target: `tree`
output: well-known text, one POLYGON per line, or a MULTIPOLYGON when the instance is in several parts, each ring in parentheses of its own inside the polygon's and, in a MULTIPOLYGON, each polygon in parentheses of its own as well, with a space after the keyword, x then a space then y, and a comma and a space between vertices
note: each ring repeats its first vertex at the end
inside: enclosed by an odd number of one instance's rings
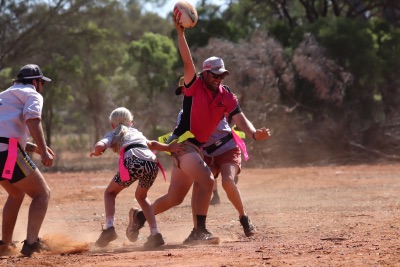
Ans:
POLYGON ((147 114, 145 124, 150 124, 154 135, 157 131, 157 127, 161 116, 159 107, 159 103, 162 99, 160 93, 169 87, 171 80, 175 80, 175 75, 174 66, 178 60, 176 48, 172 40, 165 36, 148 32, 140 40, 134 41, 130 44, 128 52, 129 54, 129 60, 123 65, 131 66, 128 70, 133 72, 136 79, 137 84, 130 84, 130 92, 126 91, 128 96, 134 101, 136 96, 141 95, 142 98, 140 102, 136 101, 136 110, 140 110, 143 114, 147 114))

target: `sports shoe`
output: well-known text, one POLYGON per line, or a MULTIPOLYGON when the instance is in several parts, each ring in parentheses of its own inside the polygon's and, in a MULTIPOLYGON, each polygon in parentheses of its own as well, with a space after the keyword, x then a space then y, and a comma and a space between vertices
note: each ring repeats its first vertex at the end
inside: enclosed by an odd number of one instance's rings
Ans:
POLYGON ((17 254, 15 253, 16 245, 14 240, 10 245, 5 245, 5 244, 1 239, 0 242, 0 256, 5 256, 17 254))
POLYGON ((196 230, 194 227, 190 234, 183 242, 183 244, 189 244, 194 242, 195 240, 196 234, 196 230))
POLYGON ((114 240, 118 237, 114 227, 110 227, 110 228, 103 230, 98 239, 95 243, 95 246, 100 247, 102 248, 107 246, 110 242, 114 240))
POLYGON ((145 222, 140 222, 140 220, 138 218, 138 213, 141 212, 140 210, 135 208, 136 209, 131 208, 129 212, 129 223, 126 230, 126 235, 128 239, 132 242, 136 242, 138 238, 139 232, 139 230, 143 227, 145 222))
POLYGON ((144 247, 147 248, 155 248, 164 245, 165 243, 161 234, 162 233, 157 233, 157 234, 153 236, 149 236, 144 244, 144 247))
POLYGON ((213 194, 213 196, 210 202, 211 205, 216 205, 220 204, 220 199, 219 195, 215 194, 213 194))
POLYGON ((201 230, 197 229, 195 234, 193 244, 212 244, 216 245, 220 243, 220 238, 218 237, 213 236, 213 234, 206 229, 205 230, 201 230))
POLYGON ((250 219, 247 215, 243 215, 240 219, 240 224, 242 225, 244 232, 247 238, 248 237, 253 236, 255 233, 255 229, 250 219))
POLYGON ((39 238, 38 237, 37 241, 32 244, 28 244, 26 239, 23 242, 24 244, 20 252, 24 255, 30 257, 33 253, 37 252, 41 252, 43 250, 49 251, 50 249, 45 243, 44 241, 39 238))

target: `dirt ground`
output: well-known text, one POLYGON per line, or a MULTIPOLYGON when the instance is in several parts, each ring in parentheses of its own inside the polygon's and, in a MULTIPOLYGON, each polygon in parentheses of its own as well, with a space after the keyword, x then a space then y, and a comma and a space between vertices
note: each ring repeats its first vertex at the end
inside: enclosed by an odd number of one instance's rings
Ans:
MULTIPOLYGON (((246 210, 256 226, 258 234, 249 238, 245 237, 239 222, 237 213, 220 187, 221 204, 209 207, 208 229, 221 238, 222 242, 218 245, 185 246, 181 243, 189 234, 192 228, 190 208, 190 193, 181 205, 157 216, 159 228, 167 244, 155 250, 144 250, 142 246, 149 234, 149 227, 142 228, 137 243, 130 243, 125 235, 129 209, 137 204, 133 197, 134 187, 125 190, 117 197, 116 228, 119 238, 103 250, 93 246, 104 222, 103 192, 114 172, 56 173, 44 173, 52 192, 51 203, 40 236, 51 244, 53 251, 35 254, 30 258, 22 257, 19 251, 25 238, 28 207, 29 201, 25 199, 14 234, 18 246, 15 255, 0 257, 0 266, 202 266, 388 266, 400 266, 400 197, 400 165, 360 165, 355 166, 339 166, 271 169, 243 169, 238 185, 241 191, 246 210)), ((160 175, 149 194, 152 201, 167 191, 168 185, 160 175)), ((3 189, 0 193, 0 202, 4 203, 6 195, 3 189)))

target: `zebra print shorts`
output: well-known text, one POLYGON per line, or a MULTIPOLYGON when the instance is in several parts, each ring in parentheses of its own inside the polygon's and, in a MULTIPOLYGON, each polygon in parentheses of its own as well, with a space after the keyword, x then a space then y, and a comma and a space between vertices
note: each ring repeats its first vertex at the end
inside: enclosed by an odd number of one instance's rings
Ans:
POLYGON ((125 159, 124 162, 125 167, 127 168, 129 173, 130 179, 129 181, 121 181, 120 174, 118 171, 114 177, 114 181, 118 184, 124 187, 128 187, 137 180, 141 188, 149 189, 153 184, 158 174, 158 166, 156 162, 149 161, 143 160, 137 157, 132 155, 132 156, 125 159))

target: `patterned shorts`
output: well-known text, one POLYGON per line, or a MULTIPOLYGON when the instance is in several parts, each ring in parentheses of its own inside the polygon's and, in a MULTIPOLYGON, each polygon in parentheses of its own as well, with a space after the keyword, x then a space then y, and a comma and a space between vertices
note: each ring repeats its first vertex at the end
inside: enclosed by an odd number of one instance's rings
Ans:
POLYGON ((141 188, 149 189, 153 184, 158 174, 158 164, 155 162, 143 160, 133 155, 125 159, 124 162, 125 167, 127 168, 129 173, 130 179, 129 181, 121 181, 120 174, 118 171, 114 177, 114 181, 118 184, 124 187, 128 187, 137 180, 141 188))
POLYGON ((18 151, 16 165, 15 164, 13 175, 11 180, 1 178, 1 174, 2 174, 7 157, 8 153, 8 151, 4 151, 0 152, 0 181, 5 180, 10 181, 10 183, 14 183, 19 181, 21 180, 30 174, 37 168, 35 164, 30 158, 26 152, 18 145, 18 151))

